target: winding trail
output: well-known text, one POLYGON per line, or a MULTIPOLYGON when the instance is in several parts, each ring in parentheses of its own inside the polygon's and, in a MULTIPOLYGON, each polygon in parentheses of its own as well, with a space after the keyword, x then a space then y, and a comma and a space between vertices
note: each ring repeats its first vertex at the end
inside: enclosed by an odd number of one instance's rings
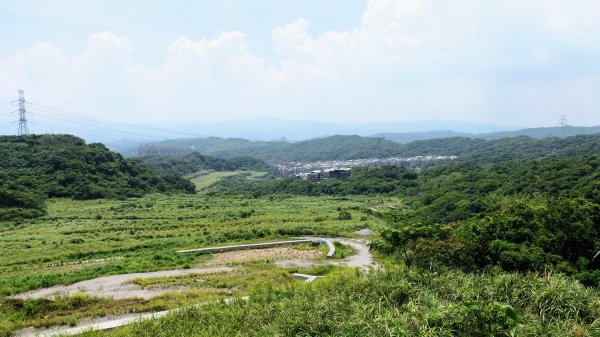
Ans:
POLYGON ((306 239, 315 240, 322 239, 334 242, 336 241, 350 246, 355 249, 356 254, 350 256, 339 260, 284 260, 276 261, 275 264, 280 267, 309 267, 317 265, 324 265, 331 264, 335 265, 359 268, 362 270, 379 269, 382 267, 375 262, 368 246, 370 242, 365 239, 354 239, 338 237, 333 238, 323 237, 303 237, 306 239))
POLYGON ((114 298, 112 299, 137 298, 150 299, 173 290, 165 289, 144 289, 140 286, 129 281, 138 278, 148 278, 178 276, 193 274, 202 274, 229 271, 236 269, 236 267, 221 266, 223 267, 196 268, 168 270, 143 273, 137 273, 114 275, 100 277, 75 283, 67 286, 61 285, 31 291, 15 295, 14 298, 19 298, 23 299, 32 298, 42 298, 53 299, 60 297, 68 296, 78 292, 86 293, 92 296, 114 298))
MULTIPOLYGON (((78 292, 85 292, 92 296, 109 297, 117 299, 137 297, 147 299, 153 298, 165 292, 173 291, 168 289, 145 289, 129 281, 138 278, 144 278, 163 277, 231 271, 240 267, 215 267, 169 270, 144 273, 136 273, 106 276, 79 282, 66 286, 56 286, 48 288, 35 290, 14 296, 16 298, 46 298, 51 299, 60 296, 66 296, 78 292)), ((77 327, 54 327, 43 329, 26 328, 16 332, 13 336, 24 337, 49 337, 74 335, 91 330, 107 330, 135 323, 144 320, 162 317, 182 309, 173 309, 160 312, 122 315, 107 317, 82 319, 77 327)), ((369 249, 369 240, 362 239, 315 237, 310 236, 302 239, 337 241, 355 248, 356 254, 339 260, 281 260, 273 263, 281 267, 309 267, 317 265, 335 265, 359 268, 363 270, 380 269, 380 265, 375 262, 369 249)), ((294 277, 305 280, 305 282, 312 282, 318 278, 312 275, 294 274, 294 277)), ((224 303, 229 303, 236 299, 226 299, 224 303)), ((238 300, 248 300, 248 297, 243 297, 238 300)))

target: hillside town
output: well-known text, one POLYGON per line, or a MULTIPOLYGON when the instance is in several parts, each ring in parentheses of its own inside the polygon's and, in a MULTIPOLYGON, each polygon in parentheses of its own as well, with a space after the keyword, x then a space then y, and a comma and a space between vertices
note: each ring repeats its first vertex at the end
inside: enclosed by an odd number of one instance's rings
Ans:
POLYGON ((416 156, 414 157, 399 157, 362 159, 342 160, 322 161, 310 162, 306 163, 302 162, 291 162, 269 161, 269 164, 280 172, 283 176, 296 176, 303 179, 319 181, 324 178, 332 178, 343 179, 347 177, 352 168, 362 166, 375 167, 392 166, 419 169, 423 168, 436 161, 455 160, 458 156, 416 156))

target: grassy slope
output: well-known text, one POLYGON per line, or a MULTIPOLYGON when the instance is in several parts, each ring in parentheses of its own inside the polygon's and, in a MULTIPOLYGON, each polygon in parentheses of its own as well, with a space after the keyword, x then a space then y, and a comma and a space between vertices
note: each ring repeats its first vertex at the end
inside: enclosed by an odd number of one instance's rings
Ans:
POLYGON ((4 223, 0 228, 0 293, 7 294, 62 283, 69 283, 102 275, 185 267, 194 262, 195 256, 175 254, 176 249, 199 247, 283 237, 290 235, 313 234, 347 235, 360 228, 382 226, 382 220, 365 214, 356 209, 380 205, 384 198, 360 197, 343 198, 329 197, 260 198, 248 200, 242 197, 174 196, 150 195, 144 198, 122 201, 114 200, 77 201, 62 199, 50 200, 47 217, 33 223, 20 225, 4 223), (115 257, 124 258, 110 263, 65 271, 61 268, 47 266, 58 264, 115 257), (351 220, 338 220, 339 207, 349 210, 353 215, 351 220))
POLYGON ((268 172, 248 171, 232 171, 220 172, 202 171, 198 171, 200 172, 193 173, 186 176, 186 178, 189 178, 196 187, 196 190, 199 191, 205 190, 217 183, 224 177, 237 176, 245 175, 250 179, 257 179, 265 176, 268 172))
POLYGON ((278 288, 264 287, 254 292, 248 302, 242 301, 226 306, 219 304, 189 309, 159 320, 147 321, 105 333, 100 332, 83 334, 86 336, 282 336, 557 336, 597 336, 600 331, 600 297, 598 292, 584 287, 568 278, 554 275, 547 276, 508 274, 485 274, 479 275, 450 272, 442 274, 396 269, 390 271, 365 274, 350 272, 337 277, 325 279, 309 286, 301 284, 278 288))
POLYGON ((111 300, 77 296, 53 302, 42 300, 16 301, 8 299, 7 295, 57 284, 67 284, 104 275, 191 267, 206 257, 193 254, 176 254, 177 249, 269 240, 285 238, 290 235, 313 234, 348 235, 359 228, 383 226, 381 220, 358 211, 358 207, 369 207, 381 204, 386 199, 357 197, 347 198, 261 198, 248 200, 241 197, 212 197, 196 195, 180 195, 176 196, 150 195, 140 199, 78 201, 63 199, 49 200, 47 217, 25 224, 0 223, 0 302, 0 336, 23 325, 71 324, 81 317, 167 309, 204 301, 208 299, 240 295, 261 284, 277 285, 292 281, 288 272, 264 266, 249 272, 215 279, 213 288, 190 291, 175 295, 167 295, 151 300, 111 300), (338 221, 338 206, 347 209, 353 214, 353 220, 338 221), (77 262, 122 257, 118 260, 86 264, 77 262))

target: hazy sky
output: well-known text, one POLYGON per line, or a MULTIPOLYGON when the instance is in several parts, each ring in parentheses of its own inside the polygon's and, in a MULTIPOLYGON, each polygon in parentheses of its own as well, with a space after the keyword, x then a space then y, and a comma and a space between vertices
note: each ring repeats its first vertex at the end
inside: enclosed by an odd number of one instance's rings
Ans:
POLYGON ((600 1, 594 0, 359 0, 189 1, 64 1, 0 0, 0 103, 15 100, 18 89, 24 89, 29 100, 39 104, 123 122, 174 120, 185 121, 213 121, 246 118, 284 118, 324 121, 381 121, 458 120, 503 125, 554 126, 560 114, 566 114, 572 125, 600 125, 600 1))

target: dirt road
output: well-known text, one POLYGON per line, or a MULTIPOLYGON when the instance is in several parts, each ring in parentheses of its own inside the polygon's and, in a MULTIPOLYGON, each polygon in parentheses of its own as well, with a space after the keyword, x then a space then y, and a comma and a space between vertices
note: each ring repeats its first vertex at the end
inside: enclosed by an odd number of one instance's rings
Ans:
MULTIPOLYGON (((238 268, 229 266, 210 266, 212 267, 158 271, 154 272, 125 274, 100 277, 75 283, 67 286, 61 285, 48 288, 35 290, 13 296, 17 298, 43 298, 52 299, 58 296, 68 296, 78 292, 86 293, 92 296, 107 297, 118 299, 136 297, 146 299, 151 299, 174 289, 145 289, 129 281, 138 278, 147 278, 176 276, 230 271, 238 268)), ((308 267, 316 265, 329 264, 367 269, 379 269, 378 265, 374 262, 368 246, 369 241, 361 239, 306 237, 306 239, 323 239, 340 242, 351 246, 356 250, 356 254, 340 260, 315 260, 314 252, 310 251, 289 252, 277 251, 280 255, 289 258, 273 262, 279 267, 308 267), (296 259, 288 259, 292 256, 296 259), (306 257, 299 260, 298 257, 306 257)), ((227 252, 229 259, 223 258, 223 262, 232 262, 230 255, 238 254, 239 263, 244 260, 246 256, 256 258, 251 251, 227 252)), ((267 254, 269 258, 275 259, 278 257, 267 254)), ((267 249, 263 253, 271 253, 271 250, 267 249)), ((219 256, 226 253, 215 254, 219 256)))
POLYGON ((308 267, 318 265, 332 264, 336 265, 359 268, 365 270, 372 269, 378 269, 381 267, 376 263, 374 261, 372 255, 369 249, 369 241, 362 239, 337 238, 315 237, 304 237, 307 239, 325 239, 333 242, 337 241, 343 244, 349 245, 356 250, 356 254, 340 260, 283 260, 274 262, 276 265, 282 267, 308 267))
POLYGON ((138 285, 129 282, 137 278, 147 278, 177 276, 192 274, 202 274, 229 271, 236 269, 236 267, 210 267, 208 268, 200 268, 169 270, 143 273, 136 273, 106 276, 79 282, 66 286, 61 285, 48 288, 35 290, 13 296, 16 298, 43 298, 52 299, 58 296, 67 296, 77 292, 83 292, 92 296, 109 297, 116 299, 138 297, 136 298, 151 299, 173 289, 143 289, 138 285))
MULTIPOLYGON (((84 292, 94 296, 111 297, 117 299, 135 297, 150 299, 173 289, 143 289, 130 281, 137 278, 146 278, 174 276, 231 271, 237 268, 228 266, 172 270, 143 273, 137 273, 107 276, 97 278, 80 282, 67 286, 57 286, 49 288, 36 290, 16 295, 17 298, 47 298, 51 299, 57 296, 67 296, 77 292, 84 292)), ((27 328, 17 332, 15 336, 24 337, 32 337, 36 336, 53 337, 61 335, 74 335, 91 329, 96 330, 109 329, 130 324, 141 320, 161 317, 177 309, 157 313, 131 314, 101 318, 83 319, 75 328, 55 327, 47 329, 41 329, 27 328)), ((360 239, 309 237, 305 239, 323 239, 331 241, 335 241, 352 246, 356 250, 356 254, 340 260, 325 260, 301 259, 276 261, 275 264, 282 267, 306 267, 330 264, 359 268, 364 270, 379 269, 379 265, 375 262, 369 249, 369 240, 360 239)), ((229 253, 242 254, 234 258, 237 262, 241 262, 236 259, 246 260, 246 256, 257 257, 248 253, 249 252, 229 252, 223 256, 223 261, 230 262, 233 257, 229 253)), ((314 281, 317 277, 310 275, 299 274, 296 276, 309 282, 314 281)), ((302 256, 295 252, 291 255, 295 257, 313 257, 311 251, 304 251, 302 256)), ((267 254, 268 257, 273 257, 272 254, 267 254)), ((278 255, 284 251, 277 251, 278 255)))

